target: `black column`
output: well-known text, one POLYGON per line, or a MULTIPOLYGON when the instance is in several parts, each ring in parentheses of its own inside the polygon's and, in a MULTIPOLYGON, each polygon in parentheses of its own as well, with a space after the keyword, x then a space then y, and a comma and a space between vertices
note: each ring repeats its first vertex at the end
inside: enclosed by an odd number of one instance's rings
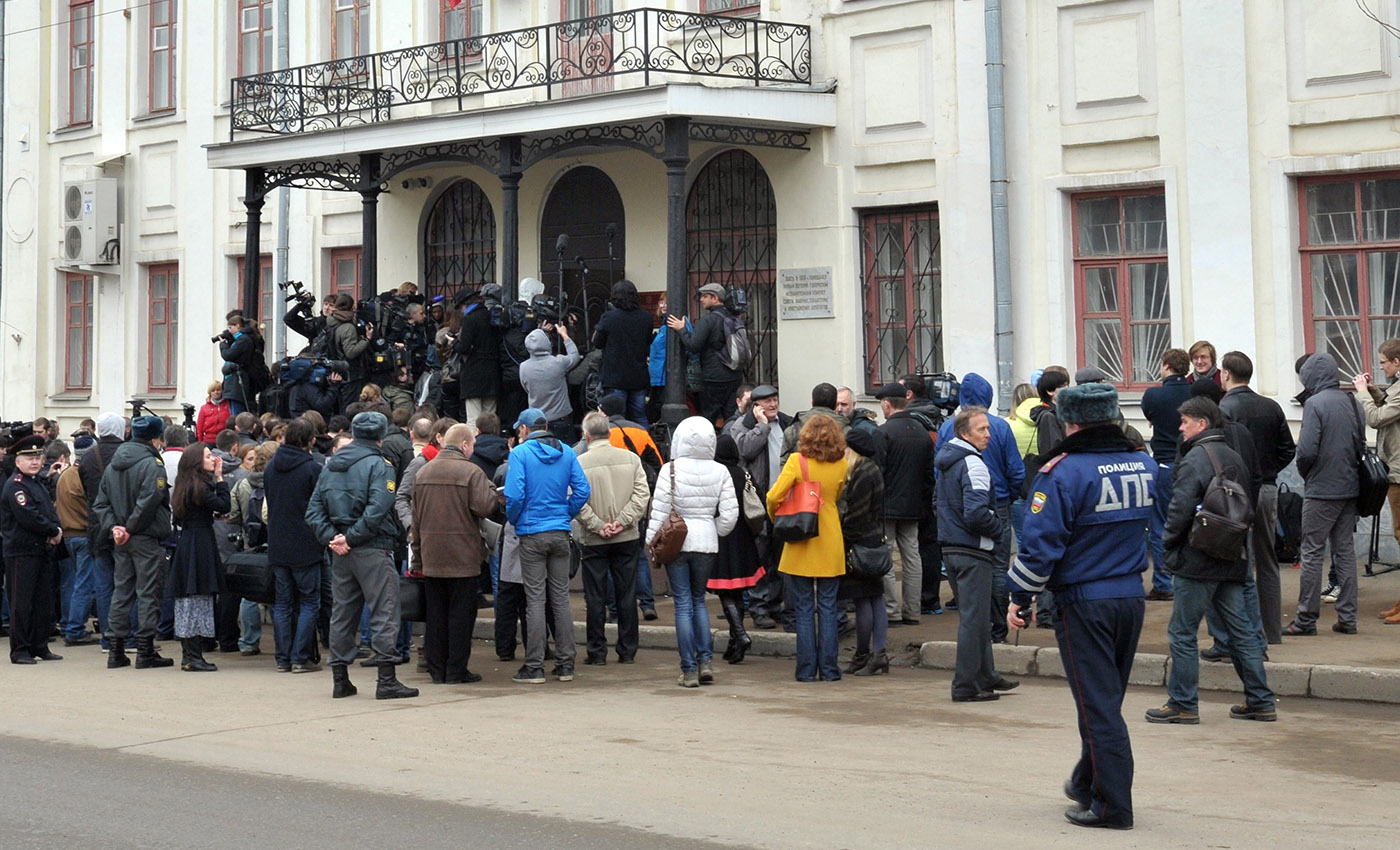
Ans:
POLYGON ((378 153, 361 154, 360 160, 362 207, 362 262, 360 286, 360 300, 369 300, 377 294, 377 205, 380 192, 380 157, 378 153))
MULTIPOLYGON (((689 118, 673 117, 665 120, 665 152, 663 157, 667 178, 667 258, 666 271, 668 312, 678 316, 687 316, 690 305, 687 300, 687 269, 685 215, 685 186, 686 170, 689 163, 689 118)), ((662 416, 673 428, 687 415, 688 409, 685 402, 686 384, 686 363, 678 333, 667 331, 666 388, 662 416)))
POLYGON ((256 324, 259 319, 259 305, 261 292, 260 269, 260 248, 261 212, 264 205, 264 172, 262 168, 250 168, 245 171, 245 186, 244 201, 247 214, 242 303, 243 316, 251 324, 256 324))
POLYGON ((500 138, 500 151, 501 159, 499 173, 502 186, 502 235, 498 282, 502 285, 502 303, 509 304, 515 302, 519 276, 519 186, 522 174, 520 166, 520 140, 517 136, 500 138))

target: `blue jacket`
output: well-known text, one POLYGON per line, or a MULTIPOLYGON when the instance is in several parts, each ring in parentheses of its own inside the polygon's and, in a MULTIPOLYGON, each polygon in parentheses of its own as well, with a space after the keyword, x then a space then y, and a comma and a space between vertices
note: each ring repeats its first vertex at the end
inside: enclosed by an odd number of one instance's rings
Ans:
POLYGON ((1012 600, 1022 606, 1047 587, 1067 601, 1118 598, 1142 598, 1141 574, 1147 567, 1145 533, 1156 495, 1157 463, 1143 451, 1135 451, 1116 424, 1087 428, 1066 438, 1047 461, 1033 483, 1018 554, 1008 572, 1012 600))
MULTIPOLYGON (((668 326, 663 322, 653 338, 651 343, 649 357, 649 376, 651 386, 657 387, 666 385, 666 355, 668 326)), ((688 317, 686 317, 686 326, 688 330, 694 329, 688 317)), ((690 360, 698 360, 697 356, 691 355, 690 360)))
POLYGON ((324 547, 338 534, 343 533, 351 548, 365 547, 392 551, 396 548, 400 531, 394 508, 396 480, 393 466, 373 440, 356 439, 329 458, 312 494, 305 517, 318 542, 324 547))
MULTIPOLYGON (((1025 468, 1015 436, 1008 422, 1001 417, 989 412, 988 416, 991 438, 987 448, 982 455, 995 487, 995 501, 997 505, 1007 505, 1020 494, 1025 477, 1025 468)), ((977 373, 970 372, 962 379, 960 399, 964 407, 987 407, 990 411, 993 394, 991 385, 977 373)), ((942 446, 954 438, 953 418, 943 422, 938 434, 938 444, 942 446)))
POLYGON ((958 437, 946 442, 941 442, 935 456, 935 464, 938 471, 937 496, 938 537, 945 550, 952 548, 970 550, 989 557, 1002 530, 1002 525, 994 510, 992 479, 981 455, 973 445, 958 437))
POLYGON ((507 517, 519 536, 552 531, 570 532, 570 522, 588 500, 590 493, 588 482, 573 450, 547 432, 538 432, 510 452, 504 490, 507 517))

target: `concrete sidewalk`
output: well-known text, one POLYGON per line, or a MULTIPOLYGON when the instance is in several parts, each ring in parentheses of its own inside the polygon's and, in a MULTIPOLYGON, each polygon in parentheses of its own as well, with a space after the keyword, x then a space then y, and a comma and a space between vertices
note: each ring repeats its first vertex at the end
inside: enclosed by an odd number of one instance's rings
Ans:
MULTIPOLYGON (((1270 660, 1265 665, 1271 687, 1278 695, 1400 703, 1400 625, 1388 626, 1374 616, 1400 598, 1400 571, 1391 574, 1359 578, 1358 635, 1343 635, 1330 631, 1335 618, 1329 605, 1323 604, 1317 637, 1285 637, 1283 644, 1269 647, 1270 660)), ((940 615, 923 615, 918 625, 891 627, 887 645, 896 664, 950 671, 954 665, 958 612, 946 611, 940 615)), ((1019 646, 1007 644, 994 647, 998 669, 1007 674, 1061 678, 1065 676, 1052 630, 1035 628, 1021 632, 1019 646)), ((1172 607, 1171 602, 1148 602, 1132 682, 1144 686, 1164 687, 1170 664, 1166 630, 1172 607)), ((676 649, 671 598, 657 597, 658 620, 640 625, 640 647, 651 649, 676 649)), ((782 657, 795 656, 795 635, 776 630, 749 629, 753 654, 782 657)), ((1202 690, 1239 691, 1241 686, 1231 664, 1202 662, 1199 670, 1202 690)), ((1285 564, 1282 576, 1282 622, 1287 623, 1296 607, 1299 569, 1285 564)), ((581 593, 572 595, 576 641, 583 643, 585 635, 584 608, 581 593)), ((716 644, 726 641, 728 633, 716 604, 711 606, 716 644)), ((495 623, 489 615, 478 618, 476 637, 490 641, 495 623)), ((849 636, 842 641, 843 654, 852 651, 855 639, 849 636)), ((1202 649, 1211 643, 1203 624, 1199 639, 1202 649)), ((610 645, 615 639, 615 624, 607 625, 610 645)))

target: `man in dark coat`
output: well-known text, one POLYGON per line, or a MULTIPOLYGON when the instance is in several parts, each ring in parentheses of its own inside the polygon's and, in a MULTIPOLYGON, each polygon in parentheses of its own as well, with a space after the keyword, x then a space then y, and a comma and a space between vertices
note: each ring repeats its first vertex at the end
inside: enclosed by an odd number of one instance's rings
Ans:
POLYGON ((887 618, 891 625, 918 623, 921 608, 923 577, 920 531, 920 524, 932 509, 935 481, 934 458, 935 439, 922 424, 907 412, 907 390, 902 384, 890 383, 878 388, 876 395, 886 422, 880 427, 886 449, 882 467, 885 498, 885 535, 898 548, 901 564, 901 580, 897 580, 892 570, 884 576, 884 594, 887 618))
POLYGON ((250 376, 250 365, 255 352, 254 336, 247 328, 246 321, 241 314, 233 314, 229 320, 227 330, 219 336, 219 350, 224 363, 223 398, 229 401, 233 416, 256 407, 250 376))
POLYGON ((651 313, 641 307, 636 288, 631 281, 624 279, 613 285, 610 300, 612 306, 600 319, 592 337, 592 348, 601 350, 600 377, 605 395, 618 395, 624 399, 626 417, 646 429, 648 424, 646 413, 646 393, 649 385, 648 358, 653 329, 651 313))
POLYGON ((725 295, 724 287, 716 283, 707 283, 699 288, 697 296, 704 314, 695 323, 693 329, 687 326, 684 318, 672 315, 667 318, 667 327, 678 335, 685 352, 699 357, 701 367, 700 414, 713 423, 727 421, 736 415, 735 392, 742 379, 741 373, 729 368, 725 361, 727 342, 724 323, 729 314, 722 302, 725 295))
MULTIPOLYGON (((920 606, 921 612, 934 615, 942 613, 943 607, 941 602, 942 558, 939 546, 936 514, 931 503, 919 521, 919 544, 923 570, 920 606)), ((906 400, 905 411, 927 431, 930 439, 936 443, 938 431, 946 417, 944 410, 936 405, 929 397, 926 381, 919 375, 907 374, 898 381, 906 390, 906 400)), ((950 607, 956 607, 956 587, 950 582, 950 607)))
POLYGON ((1170 572, 1166 565, 1162 539, 1167 509, 1172 493, 1172 468, 1176 460, 1179 430, 1179 407, 1190 395, 1190 386, 1185 376, 1190 369, 1190 361, 1186 351, 1171 347, 1162 353, 1159 366, 1162 384, 1144 391, 1141 402, 1141 410, 1153 427, 1153 435, 1150 441, 1151 452, 1158 465, 1156 502, 1149 537, 1153 566, 1152 587, 1146 598, 1150 600, 1172 600, 1172 588, 1170 572))
POLYGON ((132 636, 132 608, 137 607, 139 624, 135 632, 137 669, 172 666, 174 662, 157 654, 154 645, 167 569, 165 544, 174 534, 166 469, 160 453, 164 445, 164 423, 159 417, 147 415, 133 419, 131 426, 132 440, 119 447, 103 474, 93 509, 98 518, 99 537, 108 536, 114 543, 114 588, 110 614, 108 668, 119 668, 131 663, 124 652, 126 640, 132 636))
POLYGON ((454 308, 462 310, 462 320, 454 347, 461 360, 458 382, 458 393, 461 400, 464 421, 472 422, 483 412, 496 412, 496 399, 501 390, 501 328, 496 325, 481 293, 463 289, 454 300, 454 308))
POLYGON ((1262 658, 1264 647, 1261 631, 1247 613, 1244 584, 1249 572, 1242 545, 1236 558, 1219 559, 1191 545, 1190 534, 1194 518, 1218 467, 1228 480, 1244 483, 1250 475, 1240 455, 1228 446, 1220 429, 1224 423, 1218 407, 1208 398, 1195 396, 1179 407, 1181 445, 1174 474, 1173 493, 1165 527, 1164 544, 1173 578, 1174 602, 1168 632, 1172 663, 1168 684, 1168 701, 1161 707, 1146 711, 1146 720, 1156 723, 1199 724, 1197 689, 1199 674, 1197 635, 1201 620, 1208 609, 1213 610, 1228 632, 1234 666, 1245 687, 1245 702, 1230 709, 1231 718, 1272 722, 1276 717, 1274 696, 1267 684, 1262 658))
POLYGON ((267 554, 276 582, 276 599, 273 611, 275 655, 279 670, 285 667, 294 673, 310 673, 320 669, 315 641, 316 626, 320 611, 321 572, 324 565, 324 550, 304 517, 322 469, 310 453, 315 437, 315 428, 308 420, 297 418, 288 423, 283 444, 276 451, 264 472, 264 489, 267 512, 267 554))
MULTIPOLYGON (((725 431, 734 439, 742 460, 759 494, 765 494, 777 478, 782 466, 783 435, 793 422, 793 417, 779 411, 779 393, 776 387, 766 384, 755 387, 750 394, 750 408, 745 414, 726 424, 725 431)), ((757 538, 761 561, 767 568, 759 583, 749 591, 749 609, 756 628, 775 629, 780 619, 795 622, 795 615, 788 606, 784 606, 782 577, 777 568, 782 545, 771 537, 771 524, 766 523, 764 530, 757 538)))
POLYGON ((1275 546, 1278 495, 1277 476, 1294 458, 1296 446, 1286 418, 1278 403, 1255 393, 1249 386, 1254 369, 1252 361, 1242 352, 1230 351, 1221 358, 1221 372, 1226 392, 1220 403, 1221 411, 1244 426, 1251 435, 1260 468, 1261 481, 1250 545, 1259 599, 1259 609, 1266 639, 1269 644, 1281 644, 1281 596, 1279 567, 1275 546))
POLYGON ((335 295, 334 307, 327 316, 323 332, 324 338, 322 355, 329 359, 346 361, 349 366, 349 373, 339 385, 338 411, 342 411, 349 405, 358 401, 360 392, 365 383, 364 356, 370 344, 373 332, 369 327, 362 336, 355 321, 353 297, 345 293, 335 295))
POLYGON ((54 608, 55 565, 50 548, 62 542, 62 528, 47 489, 36 477, 43 464, 44 436, 31 434, 18 440, 7 449, 15 459, 15 472, 6 480, 0 495, 0 537, 3 541, 6 584, 10 605, 10 659, 12 664, 31 665, 38 660, 61 660, 61 656, 51 652, 48 647, 54 608))

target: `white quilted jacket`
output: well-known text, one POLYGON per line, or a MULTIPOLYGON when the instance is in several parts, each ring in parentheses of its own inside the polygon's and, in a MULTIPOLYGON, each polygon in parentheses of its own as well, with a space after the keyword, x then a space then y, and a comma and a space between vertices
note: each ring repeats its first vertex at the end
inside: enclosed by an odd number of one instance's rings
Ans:
POLYGON ((647 531, 648 543, 670 514, 673 505, 687 525, 687 535, 682 551, 713 553, 718 552, 718 539, 732 531, 739 516, 739 507, 731 476, 725 467, 714 460, 716 437, 713 426, 702 417, 689 417, 678 425, 672 439, 672 461, 663 466, 657 479, 647 531), (671 486, 672 467, 675 480, 674 495, 671 486))

